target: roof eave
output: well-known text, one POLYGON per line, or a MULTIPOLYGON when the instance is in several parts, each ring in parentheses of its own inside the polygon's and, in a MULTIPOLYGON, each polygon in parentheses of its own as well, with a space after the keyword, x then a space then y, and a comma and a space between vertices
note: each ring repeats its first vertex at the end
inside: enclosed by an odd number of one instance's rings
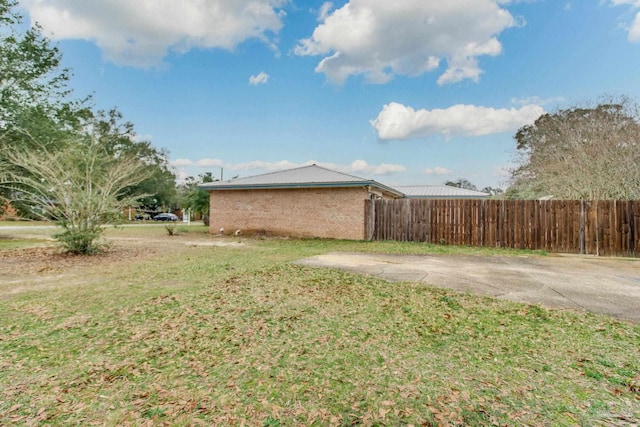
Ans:
POLYGON ((404 197, 411 199, 487 199, 490 197, 488 196, 463 195, 438 196, 418 195, 407 195, 404 197))
POLYGON ((400 192, 375 181, 357 181, 353 182, 331 182, 309 183, 293 183, 271 184, 233 184, 233 183, 213 185, 202 184, 197 187, 207 191, 232 190, 252 190, 259 189, 263 190, 274 189, 290 189, 313 188, 340 188, 373 187, 377 188, 383 191, 399 197, 404 197, 404 193, 400 192))

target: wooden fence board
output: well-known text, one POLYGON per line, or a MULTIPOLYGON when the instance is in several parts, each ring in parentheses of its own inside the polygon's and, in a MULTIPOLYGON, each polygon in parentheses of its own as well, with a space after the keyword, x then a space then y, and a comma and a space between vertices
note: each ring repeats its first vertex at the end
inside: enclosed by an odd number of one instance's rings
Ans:
POLYGON ((365 238, 372 240, 392 240, 479 246, 545 250, 551 252, 580 253, 613 256, 638 256, 640 245, 640 201, 512 200, 475 200, 400 199, 396 200, 365 200, 365 238))

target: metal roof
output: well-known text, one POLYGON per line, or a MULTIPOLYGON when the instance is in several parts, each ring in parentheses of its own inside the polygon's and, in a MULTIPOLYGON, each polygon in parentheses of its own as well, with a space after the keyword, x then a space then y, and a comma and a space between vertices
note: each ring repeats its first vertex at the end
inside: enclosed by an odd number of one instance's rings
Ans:
POLYGON ((378 182, 333 170, 313 164, 306 166, 247 177, 201 184, 198 186, 205 190, 232 190, 265 189, 315 188, 324 187, 363 187, 370 186, 398 197, 417 198, 486 198, 490 196, 485 193, 444 185, 433 185, 399 186, 389 187, 378 182))
POLYGON ((471 190, 445 185, 418 185, 414 186, 394 186, 393 188, 403 193, 408 198, 488 198, 489 194, 478 191, 471 190))
POLYGON ((322 167, 313 164, 313 165, 247 177, 223 181, 212 182, 199 185, 199 187, 205 190, 222 190, 255 189, 296 188, 341 187, 360 187, 371 186, 387 192, 402 198, 403 194, 397 190, 374 181, 358 177, 322 167))

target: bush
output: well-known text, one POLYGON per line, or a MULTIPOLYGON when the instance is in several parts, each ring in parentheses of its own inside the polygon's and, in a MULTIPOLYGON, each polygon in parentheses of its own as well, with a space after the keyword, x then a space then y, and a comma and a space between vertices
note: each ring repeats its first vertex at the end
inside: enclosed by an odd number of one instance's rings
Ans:
POLYGON ((177 226, 175 223, 169 223, 165 225, 165 229, 166 229, 169 236, 173 236, 175 234, 177 226))
POLYGON ((84 255, 94 254, 102 251, 107 244, 98 242, 101 233, 101 229, 95 230, 81 230, 64 228, 64 231, 53 236, 56 240, 60 242, 65 250, 70 253, 84 255))

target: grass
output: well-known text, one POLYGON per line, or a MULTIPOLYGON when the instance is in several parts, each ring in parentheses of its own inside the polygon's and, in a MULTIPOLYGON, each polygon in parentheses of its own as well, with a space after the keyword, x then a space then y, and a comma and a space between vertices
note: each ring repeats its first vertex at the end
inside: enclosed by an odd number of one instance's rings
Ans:
POLYGON ((39 238, 24 238, 4 237, 0 236, 0 251, 5 250, 17 249, 24 248, 42 246, 47 246, 51 244, 51 241, 45 239, 39 238))
POLYGON ((22 221, 0 221, 0 251, 5 250, 44 246, 48 246, 52 244, 51 237, 55 230, 49 227, 35 227, 37 225, 44 225, 49 226, 49 223, 22 221), (20 227, 18 230, 12 227, 20 227))
MULTIPOLYGON (((375 252, 394 254, 424 254, 502 256, 521 256, 532 255, 547 256, 546 251, 502 248, 462 246, 431 244, 412 242, 383 241, 375 242, 309 238, 311 239, 274 239, 262 240, 272 246, 278 246, 284 242, 289 247, 297 246, 300 250, 312 255, 330 251, 375 252)), ((17 223, 9 221, 0 222, 0 245, 2 238, 16 242, 16 247, 24 247, 39 246, 48 241, 57 230, 53 228, 26 227, 18 230, 13 229, 3 232, 2 226, 17 223), (22 240, 21 244, 17 244, 18 240, 22 240)), ((120 226, 106 226, 104 234, 107 238, 147 237, 152 238, 169 234, 166 228, 167 224, 150 222, 144 223, 135 222, 120 226)), ((196 223, 192 225, 175 224, 175 234, 196 236, 200 237, 209 235, 208 228, 196 223)), ((246 240, 245 236, 236 237, 226 236, 230 239, 239 241, 246 240)), ((35 225, 53 225, 50 223, 39 223, 35 225)))
MULTIPOLYGON (((290 264, 292 260, 329 251, 364 251, 394 253, 422 253, 439 249, 424 245, 390 242, 358 242, 319 240, 244 240, 244 247, 173 245, 171 251, 153 250, 162 241, 177 241, 160 226, 108 230, 109 237, 143 237, 151 242, 146 256, 117 258, 105 265, 99 257, 90 262, 80 259, 51 279, 51 271, 35 272, 8 286, 27 288, 18 293, 0 294, 0 425, 250 425, 254 426, 395 425, 604 425, 640 419, 640 395, 635 383, 640 374, 640 326, 602 316, 530 306, 431 288, 421 283, 390 283, 369 277, 290 264), (47 275, 48 287, 35 286, 47 275)), ((188 229, 187 237, 207 241, 199 230, 188 229)), ((455 253, 466 249, 444 248, 455 253)))
POLYGON ((0 227, 7 226, 12 226, 27 227, 34 226, 51 225, 51 223, 46 221, 25 220, 21 219, 17 219, 13 220, 0 220, 0 227))

